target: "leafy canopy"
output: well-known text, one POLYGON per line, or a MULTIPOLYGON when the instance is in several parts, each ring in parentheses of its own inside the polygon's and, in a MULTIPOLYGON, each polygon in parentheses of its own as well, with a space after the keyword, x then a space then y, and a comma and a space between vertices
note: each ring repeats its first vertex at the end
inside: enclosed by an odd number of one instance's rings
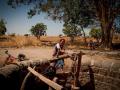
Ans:
POLYGON ((92 21, 96 20, 102 22, 103 22, 102 17, 105 16, 104 13, 105 15, 104 11, 107 12, 108 15, 106 19, 112 20, 113 19, 117 16, 116 15, 120 14, 120 1, 118 0, 8 0, 8 5, 11 5, 14 9, 17 5, 18 6, 21 4, 30 5, 32 6, 28 13, 31 17, 35 15, 41 13, 39 12, 44 12, 48 14, 48 16, 52 17, 54 20, 57 19, 61 20, 62 18, 65 22, 69 22, 68 21, 72 23, 81 24, 82 22, 85 26, 86 25, 85 22, 87 23, 89 23, 85 21, 88 20, 92 21), (82 17, 83 19, 81 22, 82 17))
POLYGON ((96 39, 100 39, 102 35, 101 29, 97 28, 92 28, 90 32, 89 33, 90 36, 96 38, 96 39))
POLYGON ((68 36, 70 37, 79 36, 81 35, 81 29, 76 26, 72 24, 64 24, 63 33, 68 36))
POLYGON ((31 7, 29 11, 28 12, 29 17, 31 17, 37 14, 40 14, 40 12, 44 12, 48 14, 48 16, 52 18, 54 20, 62 20, 66 23, 71 23, 79 25, 82 25, 82 27, 85 27, 94 22, 99 21, 99 23, 101 22, 105 22, 104 18, 102 17, 106 16, 106 20, 112 21, 119 13, 120 15, 120 1, 118 0, 8 0, 8 5, 11 5, 14 9, 17 6, 21 5, 19 4, 31 5, 31 7), (105 13, 106 12, 108 13, 105 13))
POLYGON ((32 28, 30 30, 33 35, 37 37, 37 36, 41 36, 46 34, 47 26, 42 23, 39 23, 34 26, 32 26, 32 28))

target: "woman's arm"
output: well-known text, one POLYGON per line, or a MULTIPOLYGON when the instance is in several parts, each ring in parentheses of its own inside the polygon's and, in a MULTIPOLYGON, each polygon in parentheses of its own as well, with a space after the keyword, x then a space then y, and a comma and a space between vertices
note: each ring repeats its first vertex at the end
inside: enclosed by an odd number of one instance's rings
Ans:
POLYGON ((60 47, 57 52, 56 56, 57 58, 60 54, 60 50, 61 52, 60 47))

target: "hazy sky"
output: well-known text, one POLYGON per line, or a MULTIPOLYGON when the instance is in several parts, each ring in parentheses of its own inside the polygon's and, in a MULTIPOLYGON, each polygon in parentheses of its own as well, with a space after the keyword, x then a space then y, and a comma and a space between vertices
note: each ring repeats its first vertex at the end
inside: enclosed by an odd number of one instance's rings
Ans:
POLYGON ((11 33, 22 34, 30 33, 30 31, 29 31, 31 27, 37 23, 41 23, 41 22, 45 24, 46 26, 47 24, 47 34, 50 35, 56 35, 63 34, 62 31, 63 25, 63 21, 61 24, 59 21, 57 22, 50 20, 52 19, 47 19, 47 16, 44 14, 36 15, 34 16, 30 19, 28 19, 27 15, 27 11, 31 8, 27 6, 26 6, 16 7, 18 8, 14 9, 7 5, 6 0, 0 0, 0 20, 1 18, 6 19, 4 20, 8 23, 6 25, 7 29, 7 33, 11 33))

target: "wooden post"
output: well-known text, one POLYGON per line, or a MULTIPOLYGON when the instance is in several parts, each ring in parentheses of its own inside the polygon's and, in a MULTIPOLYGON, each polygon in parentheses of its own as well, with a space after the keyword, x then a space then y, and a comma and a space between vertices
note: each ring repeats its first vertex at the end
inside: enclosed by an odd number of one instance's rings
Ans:
POLYGON ((77 55, 78 59, 78 62, 76 75, 76 86, 78 86, 78 83, 80 70, 81 65, 82 53, 81 52, 77 55))
POLYGON ((80 88, 78 84, 79 82, 79 76, 81 64, 82 54, 84 53, 81 52, 77 54, 77 61, 78 59, 77 68, 76 66, 77 70, 75 74, 75 79, 73 87, 72 85, 72 90, 80 90, 80 88))
POLYGON ((63 87, 49 79, 45 77, 41 74, 37 72, 33 69, 30 67, 28 67, 28 70, 42 81, 48 85, 56 90, 62 90, 63 88, 63 87))

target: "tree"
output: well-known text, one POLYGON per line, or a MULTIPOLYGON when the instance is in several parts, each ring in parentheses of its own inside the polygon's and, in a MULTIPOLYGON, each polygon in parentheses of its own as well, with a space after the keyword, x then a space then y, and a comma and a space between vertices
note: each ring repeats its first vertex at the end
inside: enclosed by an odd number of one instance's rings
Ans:
POLYGON ((81 32, 80 28, 77 27, 77 26, 70 24, 64 24, 63 33, 69 37, 71 38, 71 42, 74 42, 74 37, 76 36, 80 36, 81 34, 81 32))
POLYGON ((33 35, 37 37, 37 39, 40 39, 40 35, 41 36, 46 34, 47 26, 42 23, 39 23, 34 26, 32 26, 32 28, 30 30, 33 35))
POLYGON ((119 0, 71 0, 68 2, 65 0, 66 2, 65 7, 64 5, 65 9, 65 12, 66 10, 67 14, 65 13, 67 17, 67 21, 71 21, 70 22, 78 24, 83 27, 89 24, 93 21, 95 23, 97 21, 99 21, 100 27, 101 25, 102 35, 102 44, 105 49, 107 48, 107 49, 112 47, 112 39, 113 31, 112 29, 114 20, 119 13, 120 15, 120 4, 119 0), (87 21, 88 22, 83 22, 83 21, 87 21))
POLYGON ((38 0, 40 1, 36 0, 9 0, 9 2, 8 4, 15 7, 17 5, 21 3, 25 3, 29 4, 31 3, 35 3, 35 7, 33 7, 28 14, 32 16, 36 14, 37 13, 42 12, 40 11, 48 13, 48 16, 52 17, 54 21, 56 19, 61 20, 62 18, 64 22, 69 21, 71 23, 82 25, 83 28, 83 25, 87 25, 86 22, 84 24, 82 19, 82 23, 80 23, 82 18, 84 17, 85 20, 90 21, 99 21, 100 27, 101 25, 102 37, 102 44, 104 48, 111 48, 112 46, 112 39, 113 31, 112 29, 114 20, 120 13, 120 1, 118 0, 38 0))
POLYGON ((0 35, 5 35, 6 31, 7 31, 4 20, 2 18, 0 21, 0 35))
POLYGON ((90 32, 89 33, 90 36, 95 38, 97 41, 98 43, 99 41, 100 40, 102 35, 101 30, 102 29, 96 28, 92 28, 90 32))

